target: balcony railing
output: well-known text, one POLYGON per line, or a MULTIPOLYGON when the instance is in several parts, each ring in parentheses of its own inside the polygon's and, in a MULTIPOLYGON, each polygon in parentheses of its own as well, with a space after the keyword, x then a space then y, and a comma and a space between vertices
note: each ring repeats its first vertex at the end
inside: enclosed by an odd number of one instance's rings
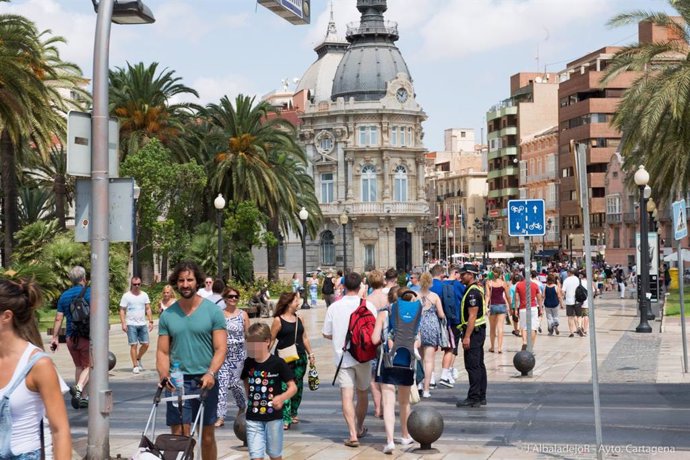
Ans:
POLYGON ((628 212, 623 214, 623 219, 624 223, 634 223, 638 221, 638 213, 634 212, 628 212))
POLYGON ((351 216, 364 215, 369 216, 398 215, 424 215, 429 213, 429 204, 425 202, 350 202, 346 203, 336 203, 320 204, 323 215, 337 216, 345 211, 351 216))
POLYGON ((348 38, 350 37, 367 34, 372 34, 385 35, 395 37, 399 36, 397 23, 391 21, 387 21, 384 23, 378 23, 373 25, 363 26, 359 22, 355 23, 351 23, 347 25, 346 34, 348 38))
POLYGON ((620 213, 616 213, 608 214, 607 212, 606 217, 606 223, 609 224, 620 224, 622 221, 622 214, 620 213))

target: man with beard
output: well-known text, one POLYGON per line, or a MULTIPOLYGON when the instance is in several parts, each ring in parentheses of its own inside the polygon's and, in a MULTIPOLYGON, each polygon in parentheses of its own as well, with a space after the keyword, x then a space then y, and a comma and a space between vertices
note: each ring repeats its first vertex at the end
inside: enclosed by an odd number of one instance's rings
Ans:
MULTIPOLYGON (((180 262, 174 269, 169 278, 169 284, 175 286, 180 295, 179 299, 161 314, 159 322, 159 334, 156 358, 156 366, 162 383, 170 391, 174 390, 170 377, 172 364, 177 362, 184 376, 184 394, 198 394, 205 388, 208 392, 203 419, 202 444, 202 456, 204 460, 217 459, 217 453, 214 428, 217 416, 218 386, 216 382, 216 375, 224 361, 227 349, 227 335, 224 314, 217 306, 197 294, 197 289, 204 281, 204 276, 195 262, 180 262)), ((167 405, 166 421, 174 435, 189 435, 190 425, 199 409, 199 399, 185 400, 182 413, 170 401, 167 405)))

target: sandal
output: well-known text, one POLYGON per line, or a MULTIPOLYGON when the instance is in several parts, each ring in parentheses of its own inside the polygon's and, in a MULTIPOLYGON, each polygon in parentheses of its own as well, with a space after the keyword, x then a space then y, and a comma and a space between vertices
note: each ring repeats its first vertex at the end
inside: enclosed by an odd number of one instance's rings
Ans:
POLYGON ((224 425, 224 419, 222 418, 218 418, 214 425, 216 427, 223 427, 224 425))
POLYGON ((283 430, 286 431, 290 429, 291 425, 292 424, 286 423, 284 423, 283 426, 283 430))
POLYGON ((362 438, 366 436, 368 432, 368 428, 367 427, 363 427, 361 431, 357 434, 358 438, 362 438))
POLYGON ((344 445, 348 447, 354 448, 358 448, 360 445, 358 440, 353 440, 347 439, 345 440, 344 441, 344 445))
POLYGON ((493 348, 489 348, 489 350, 487 350, 491 353, 494 353, 494 349, 493 348))
POLYGON ((297 416, 293 416, 291 419, 291 423, 294 424, 299 424, 300 422, 298 417, 297 416))

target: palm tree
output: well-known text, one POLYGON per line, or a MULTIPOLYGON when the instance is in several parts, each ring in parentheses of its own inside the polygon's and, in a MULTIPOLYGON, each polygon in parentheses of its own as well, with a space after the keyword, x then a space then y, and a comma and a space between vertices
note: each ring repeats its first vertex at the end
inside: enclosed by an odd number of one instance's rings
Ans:
POLYGON ((60 229, 66 229, 66 219, 67 209, 74 199, 74 182, 67 176, 66 169, 66 152, 64 144, 61 140, 59 143, 51 146, 50 151, 47 157, 39 154, 33 150, 27 157, 26 166, 23 173, 27 180, 32 181, 37 186, 52 191, 50 203, 52 209, 52 213, 57 218, 60 229))
POLYGON ((185 131, 185 122, 201 107, 191 103, 173 103, 174 99, 181 96, 192 95, 198 98, 197 91, 181 83, 181 77, 176 77, 173 70, 164 69, 158 72, 158 63, 155 62, 146 67, 142 62, 135 65, 127 64, 127 68, 117 68, 110 72, 110 112, 120 119, 120 134, 121 160, 125 159, 128 154, 135 153, 152 138, 157 138, 172 151, 179 161, 185 161, 188 157, 188 149, 183 135, 185 131))
MULTIPOLYGON (((321 214, 314 192, 313 182, 306 172, 307 159, 303 150, 296 141, 296 129, 289 121, 283 118, 265 101, 254 105, 255 98, 243 95, 237 95, 234 106, 227 96, 223 97, 219 104, 209 104, 204 112, 209 122, 217 128, 216 136, 217 144, 214 157, 215 169, 211 185, 234 202, 251 201, 269 217, 268 230, 277 238, 280 230, 301 229, 297 215, 301 206, 308 206, 310 213, 310 228, 314 233, 321 220, 321 214)), ((269 276, 277 280, 277 248, 268 248, 269 276)), ((208 152, 215 152, 212 146, 208 152)))
MULTIPOLYGON (((642 22, 648 22, 667 29, 669 38, 661 42, 641 43, 625 47, 617 53, 607 69, 603 83, 609 82, 625 71, 640 72, 638 77, 624 95, 614 116, 612 124, 623 132, 621 151, 624 157, 624 168, 629 171, 637 170, 637 165, 645 164, 650 176, 650 185, 661 202, 666 201, 675 193, 684 192, 690 179, 690 132, 687 128, 690 124, 690 49, 687 44, 690 36, 686 27, 690 22, 690 0, 669 0, 669 4, 677 11, 681 20, 662 12, 634 11, 617 15, 609 21, 610 25, 617 26, 642 22)), ((632 173, 627 180, 632 181, 632 173)))

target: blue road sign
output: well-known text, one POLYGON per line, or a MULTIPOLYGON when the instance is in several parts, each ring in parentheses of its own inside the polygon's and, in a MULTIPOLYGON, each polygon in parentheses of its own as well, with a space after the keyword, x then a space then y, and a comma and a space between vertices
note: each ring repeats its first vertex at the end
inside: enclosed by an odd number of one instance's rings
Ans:
POLYGON ((527 200, 512 200, 508 201, 508 214, 509 236, 544 236, 546 226, 545 213, 545 202, 541 199, 529 199, 527 200))
POLYGON ((684 238, 688 235, 687 223, 686 206, 685 199, 672 203, 673 216, 674 240, 680 240, 684 238))

